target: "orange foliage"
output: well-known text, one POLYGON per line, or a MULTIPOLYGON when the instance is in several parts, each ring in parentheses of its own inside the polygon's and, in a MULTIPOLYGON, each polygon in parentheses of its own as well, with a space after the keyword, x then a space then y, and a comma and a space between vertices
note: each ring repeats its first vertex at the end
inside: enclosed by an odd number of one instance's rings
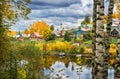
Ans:
MULTIPOLYGON (((120 17, 120 14, 116 12, 112 14, 112 18, 114 18, 115 19, 120 17)), ((104 19, 103 17, 104 23, 107 23, 108 17, 107 15, 104 15, 104 19)))
POLYGON ((23 33, 27 35, 28 33, 29 35, 29 30, 27 29, 25 29, 23 33))
POLYGON ((113 65, 115 63, 115 59, 113 58, 112 57, 109 61, 110 65, 113 65))
POLYGON ((119 18, 119 14, 117 13, 113 13, 112 17, 115 18, 113 19, 119 18))
POLYGON ((42 33, 44 30, 49 28, 49 27, 45 21, 38 21, 34 22, 34 23, 30 25, 30 33, 36 32, 40 34, 42 34, 42 33))
POLYGON ((9 36, 13 36, 17 35, 17 32, 12 30, 8 30, 8 32, 7 32, 9 36))
POLYGON ((107 24, 108 16, 106 15, 104 15, 104 20, 103 18, 105 24, 106 22, 107 24))

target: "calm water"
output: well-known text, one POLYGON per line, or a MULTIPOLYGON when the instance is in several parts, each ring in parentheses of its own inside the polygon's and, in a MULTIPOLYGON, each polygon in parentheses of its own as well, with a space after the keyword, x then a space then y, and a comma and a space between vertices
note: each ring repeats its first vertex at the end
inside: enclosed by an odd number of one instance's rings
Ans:
MULTIPOLYGON (((78 60, 78 58, 74 57, 51 57, 49 56, 44 58, 49 61, 46 62, 46 64, 48 64, 47 66, 43 68, 43 71, 44 77, 42 78, 47 79, 92 79, 92 73, 91 75, 92 68, 90 66, 91 62, 87 59, 83 58, 80 58, 83 60, 78 60), (79 61, 82 61, 80 64, 79 61)), ((114 71, 111 67, 111 69, 108 69, 108 75, 109 73, 108 78, 109 79, 114 79, 114 71)))

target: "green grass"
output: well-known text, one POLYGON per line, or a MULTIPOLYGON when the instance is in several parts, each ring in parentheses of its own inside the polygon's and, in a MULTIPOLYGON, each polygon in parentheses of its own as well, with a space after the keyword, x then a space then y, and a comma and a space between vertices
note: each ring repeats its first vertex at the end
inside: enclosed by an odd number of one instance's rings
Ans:
POLYGON ((80 46, 80 47, 89 46, 92 44, 92 40, 88 40, 90 41, 83 42, 80 46))
POLYGON ((110 42, 111 43, 117 44, 117 38, 112 38, 110 42))

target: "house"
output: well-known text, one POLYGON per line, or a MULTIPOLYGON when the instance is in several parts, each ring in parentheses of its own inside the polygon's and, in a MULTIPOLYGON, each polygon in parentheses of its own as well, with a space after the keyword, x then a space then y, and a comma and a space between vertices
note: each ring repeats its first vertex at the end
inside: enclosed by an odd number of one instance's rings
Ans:
POLYGON ((120 24, 119 19, 113 19, 112 23, 113 21, 112 25, 111 32, 112 37, 120 37, 120 24))
POLYGON ((32 32, 34 33, 30 34, 29 38, 32 40, 37 40, 43 37, 41 36, 43 35, 40 35, 36 32, 32 32))
POLYGON ((61 32, 57 30, 57 31, 54 32, 54 34, 58 37, 62 36, 61 35, 61 32))
POLYGON ((114 37, 119 37, 119 33, 118 30, 114 29, 111 31, 111 36, 114 37))
POLYGON ((21 35, 16 39, 19 41, 23 41, 24 40, 22 35, 21 35))
POLYGON ((74 33, 77 34, 81 34, 83 31, 82 30, 78 30, 74 33))
POLYGON ((82 30, 77 30, 75 33, 76 36, 80 36, 83 32, 82 30))

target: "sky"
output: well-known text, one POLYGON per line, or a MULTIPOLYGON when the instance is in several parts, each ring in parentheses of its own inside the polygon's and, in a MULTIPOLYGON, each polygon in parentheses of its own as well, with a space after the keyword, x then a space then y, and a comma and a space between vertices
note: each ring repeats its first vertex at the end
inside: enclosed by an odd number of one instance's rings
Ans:
MULTIPOLYGON (((83 20, 86 15, 88 15, 92 16, 93 10, 93 0, 31 0, 31 4, 30 2, 29 6, 31 9, 31 13, 27 16, 29 16, 29 20, 22 20, 24 19, 19 20, 16 24, 11 27, 11 29, 18 31, 22 31, 27 28, 29 28, 30 24, 31 24, 36 21, 40 20, 41 22, 41 20, 46 21, 48 25, 54 25, 56 29, 57 28, 60 29, 60 25, 61 23, 65 26, 69 28, 75 28, 79 26, 81 21, 83 20)), ((106 11, 105 11, 106 13, 108 12, 106 11)), ((106 3, 105 5, 107 5, 106 3)))

